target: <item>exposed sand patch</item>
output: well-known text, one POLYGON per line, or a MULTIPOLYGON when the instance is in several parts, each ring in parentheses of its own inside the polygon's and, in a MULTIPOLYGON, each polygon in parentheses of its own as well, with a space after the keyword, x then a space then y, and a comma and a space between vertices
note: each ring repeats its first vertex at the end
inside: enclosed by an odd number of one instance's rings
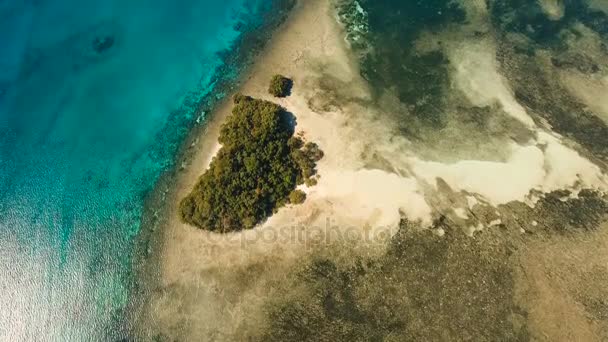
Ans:
POLYGON ((529 314, 529 329, 532 336, 538 340, 559 341, 605 341, 608 337, 608 322, 606 312, 607 305, 605 300, 608 296, 608 231, 605 227, 587 236, 560 236, 544 240, 531 241, 524 250, 520 258, 523 267, 517 271, 516 290, 518 299, 529 314))
POLYGON ((456 71, 453 77, 456 84, 464 93, 471 103, 479 107, 490 106, 496 104, 500 104, 505 111, 507 113, 522 123, 527 127, 534 127, 534 123, 531 117, 527 114, 525 110, 515 99, 511 91, 508 87, 507 82, 498 72, 498 64, 495 57, 496 52, 491 41, 487 40, 474 40, 470 41, 464 41, 450 52, 450 60, 456 71))
POLYGON ((473 23, 471 24, 478 24, 481 22, 485 22, 487 18, 488 12, 488 3, 483 0, 461 0, 457 2, 465 9, 467 15, 467 19, 473 23))
POLYGON ((479 107, 499 105, 505 113, 516 119, 534 132, 535 138, 524 145, 512 142, 509 147, 511 152, 509 157, 501 162, 477 160, 463 160, 448 164, 435 161, 425 161, 413 156, 411 160, 414 174, 433 185, 435 178, 442 178, 456 191, 464 190, 482 195, 488 202, 494 205, 502 204, 512 201, 527 201, 531 191, 549 192, 560 189, 569 189, 576 191, 586 187, 606 190, 608 181, 600 168, 566 145, 561 138, 548 133, 538 127, 527 112, 515 99, 506 79, 499 74, 494 43, 490 37, 479 39, 466 39, 451 44, 447 49, 454 69, 453 82, 465 95, 472 104, 479 107))
POLYGON ((551 20, 555 21, 559 20, 564 17, 565 11, 565 6, 563 0, 538 0, 538 1, 546 16, 551 20))
POLYGON ((590 8, 600 11, 604 12, 604 13, 608 14, 608 1, 606 0, 587 0, 588 4, 589 4, 590 8))
MULTIPOLYGON (((379 229, 383 227, 396 229, 403 213, 412 221, 420 221, 425 225, 430 224, 431 210, 420 190, 415 179, 400 176, 380 170, 364 170, 355 171, 329 171, 324 173, 318 185, 308 190, 308 201, 318 207, 327 215, 341 224, 354 227, 367 225, 379 229)), ((290 220, 297 216, 293 210, 287 209, 282 211, 269 220, 267 224, 272 224, 283 219, 290 220)), ((308 209, 295 207, 295 212, 308 209)), ((313 220, 312 225, 318 223, 313 220)))
POLYGON ((467 219, 469 218, 467 214, 465 209, 461 208, 458 208, 454 209, 455 214, 459 217, 466 220, 467 219))
POLYGON ((562 82, 572 94, 584 103, 605 122, 608 124, 608 95, 608 76, 600 77, 592 77, 573 72, 563 72, 561 74, 562 82))
POLYGON ((302 187, 308 194, 307 201, 302 205, 282 209, 259 228, 279 226, 295 222, 319 227, 329 218, 336 226, 348 229, 364 229, 373 233, 384 231, 394 233, 403 215, 426 226, 431 223, 431 210, 424 197, 423 191, 415 179, 404 174, 407 165, 404 156, 409 152, 403 148, 409 144, 404 138, 396 136, 382 122, 375 119, 377 112, 373 109, 358 105, 354 102, 368 100, 365 85, 352 69, 343 69, 346 55, 336 59, 326 55, 310 58, 313 68, 299 70, 300 80, 304 80, 305 85, 295 90, 293 95, 280 103, 297 115, 298 125, 296 129, 304 133, 307 139, 317 142, 326 155, 318 164, 319 181, 317 186, 310 188, 302 187), (325 93, 316 93, 320 82, 328 82, 324 78, 335 79, 335 87, 347 87, 335 95, 339 100, 334 105, 325 93), (371 166, 375 162, 383 167, 371 166), (310 108, 318 106, 317 112, 310 108), (315 63, 322 63, 320 69, 315 63), (350 98, 351 103, 343 98, 350 98))
POLYGON ((606 189, 607 179, 598 166, 593 164, 575 151, 565 146, 556 138, 546 133, 538 132, 539 137, 536 143, 526 146, 512 144, 512 156, 504 163, 486 161, 466 160, 450 164, 412 159, 413 171, 416 175, 433 185, 436 178, 441 178, 449 184, 456 191, 464 190, 482 195, 490 204, 497 205, 515 201, 525 201, 532 190, 537 190, 544 193, 560 189, 571 189, 575 191, 584 188, 606 189))
POLYGON ((431 184, 435 184, 435 179, 439 177, 445 181, 456 191, 466 190, 470 192, 480 194, 491 203, 496 205, 514 200, 523 200, 533 186, 541 181, 543 174, 542 170, 543 160, 542 152, 534 146, 522 147, 512 145, 513 153, 510 159, 503 163, 497 162, 470 160, 450 164, 412 159, 413 171, 422 178, 431 184))

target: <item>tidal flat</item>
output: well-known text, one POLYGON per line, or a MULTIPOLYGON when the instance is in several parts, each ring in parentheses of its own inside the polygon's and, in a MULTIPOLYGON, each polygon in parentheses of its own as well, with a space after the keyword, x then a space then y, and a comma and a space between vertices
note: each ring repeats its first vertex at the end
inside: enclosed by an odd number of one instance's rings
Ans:
POLYGON ((164 189, 145 269, 150 276, 138 323, 140 337, 159 340, 344 341, 460 340, 481 341, 600 341, 608 339, 608 223, 608 181, 604 141, 607 135, 603 98, 581 90, 604 86, 608 71, 607 30, 608 14, 594 1, 402 1, 299 0, 285 22, 279 26, 235 92, 275 102, 296 116, 295 133, 318 143, 325 156, 317 164, 318 185, 304 188, 306 202, 282 208, 253 229, 223 235, 191 227, 179 220, 177 208, 217 153, 219 128, 233 107, 229 100, 219 105, 202 133, 194 139, 169 185, 164 189), (267 93, 269 80, 278 72, 294 80, 291 95, 277 100, 267 93))

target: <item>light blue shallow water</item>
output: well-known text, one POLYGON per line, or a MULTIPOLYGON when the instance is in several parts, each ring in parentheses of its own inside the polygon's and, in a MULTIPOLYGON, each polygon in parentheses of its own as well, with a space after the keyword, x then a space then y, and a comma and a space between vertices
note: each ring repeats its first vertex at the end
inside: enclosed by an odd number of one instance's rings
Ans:
POLYGON ((229 49, 240 33, 234 28, 246 27, 263 9, 262 0, 90 0, 0 0, 0 179, 0 340, 90 341, 118 339, 125 333, 119 329, 124 318, 122 310, 129 301, 128 280, 133 239, 139 229, 144 194, 152 188, 160 173, 171 165, 173 156, 190 123, 195 119, 194 104, 213 89, 216 72, 223 62, 217 53, 229 49))

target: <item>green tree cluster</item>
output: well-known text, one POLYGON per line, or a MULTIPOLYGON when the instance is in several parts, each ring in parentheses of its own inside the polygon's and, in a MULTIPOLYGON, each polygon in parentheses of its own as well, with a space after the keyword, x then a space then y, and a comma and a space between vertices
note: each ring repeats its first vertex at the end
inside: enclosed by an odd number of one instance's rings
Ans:
POLYGON ((289 202, 293 204, 299 204, 303 203, 306 199, 306 195, 303 191, 296 189, 297 190, 293 190, 289 195, 289 202))
POLYGON ((219 232, 227 232, 244 229, 249 229, 268 217, 280 207, 290 202, 296 204, 305 201, 305 193, 294 192, 297 185, 307 182, 315 173, 316 161, 322 158, 323 153, 315 143, 304 143, 300 138, 293 136, 293 121, 289 114, 277 104, 237 94, 234 99, 235 105, 231 115, 221 128, 219 139, 222 146, 211 163, 209 168, 201 177, 190 194, 180 202, 180 215, 184 222, 201 228, 219 232))
POLYGON ((269 87, 269 93, 276 97, 285 97, 289 95, 291 91, 292 84, 293 84, 292 80, 286 77, 276 74, 271 80, 269 87))

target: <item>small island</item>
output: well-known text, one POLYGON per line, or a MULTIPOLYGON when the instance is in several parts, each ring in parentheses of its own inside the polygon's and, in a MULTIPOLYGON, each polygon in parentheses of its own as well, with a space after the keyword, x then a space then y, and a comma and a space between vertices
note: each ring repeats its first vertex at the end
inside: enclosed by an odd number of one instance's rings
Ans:
POLYGON ((283 206, 290 203, 297 204, 304 202, 307 197, 303 191, 296 189, 298 185, 305 184, 309 186, 316 184, 316 162, 323 158, 323 153, 314 142, 304 143, 301 137, 294 136, 295 118, 282 107, 274 103, 238 94, 234 98, 235 107, 220 131, 219 142, 223 145, 212 161, 208 169, 201 177, 190 194, 181 201, 179 210, 182 221, 199 228, 222 233, 250 229, 267 218, 283 206))

